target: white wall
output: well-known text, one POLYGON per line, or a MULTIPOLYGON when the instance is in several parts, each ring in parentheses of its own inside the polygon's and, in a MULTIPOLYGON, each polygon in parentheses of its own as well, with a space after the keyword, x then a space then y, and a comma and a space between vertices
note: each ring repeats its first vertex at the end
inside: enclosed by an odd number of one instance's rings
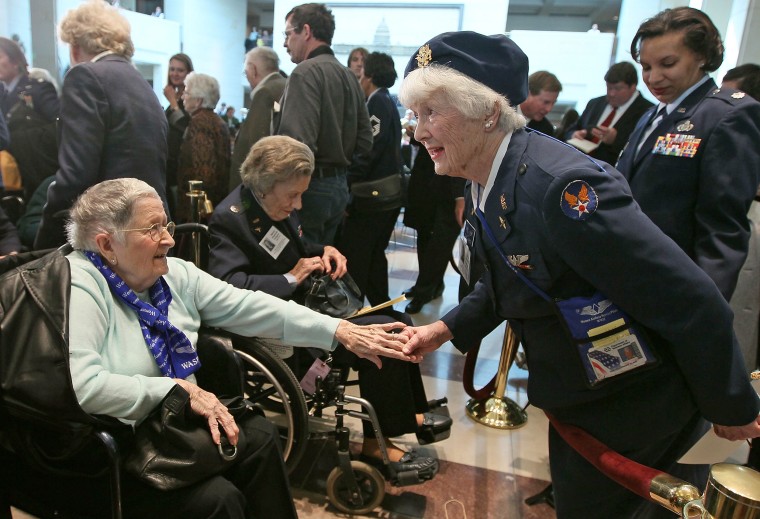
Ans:
MULTIPOLYGON (((474 0, 464 1, 419 0, 408 2, 382 2, 381 6, 372 1, 358 2, 351 0, 334 0, 326 3, 336 18, 336 29, 333 41, 333 49, 339 62, 345 63, 351 49, 358 46, 392 54, 400 80, 389 91, 397 92, 406 64, 422 44, 436 35, 446 31, 471 30, 487 34, 504 33, 509 1, 474 0), (375 37, 382 22, 387 26, 389 38, 388 46, 378 46, 375 42, 375 37)), ((285 15, 302 1, 283 0, 275 2, 273 45, 281 59, 281 68, 289 74, 295 67, 283 46, 284 40, 285 15)))
POLYGON ((516 31, 510 31, 510 36, 528 56, 530 73, 540 70, 546 70, 556 75, 562 84, 563 89, 558 98, 559 103, 575 103, 577 111, 581 112, 588 100, 606 94, 606 87, 603 78, 609 67, 614 41, 614 35, 610 33, 592 32, 534 31, 516 31))

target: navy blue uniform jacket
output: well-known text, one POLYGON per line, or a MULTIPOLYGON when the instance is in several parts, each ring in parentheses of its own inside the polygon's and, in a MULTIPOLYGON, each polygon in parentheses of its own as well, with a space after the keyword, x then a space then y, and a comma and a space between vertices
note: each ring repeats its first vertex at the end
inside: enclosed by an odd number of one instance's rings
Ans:
POLYGON ((684 250, 713 280, 727 300, 731 297, 747 253, 750 230, 746 216, 760 182, 760 103, 731 89, 718 89, 711 79, 688 96, 681 105, 666 117, 650 135, 637 154, 638 143, 654 112, 655 107, 641 118, 616 166, 629 182, 633 195, 646 215, 684 250), (661 155, 651 153, 658 138, 667 134, 689 135, 702 140, 693 158, 661 155))
POLYGON ((77 197, 89 187, 103 180, 134 177, 144 181, 156 189, 166 208, 166 175, 168 122, 153 90, 128 59, 118 55, 108 55, 97 61, 79 64, 69 70, 64 80, 61 103, 59 166, 54 183, 49 187, 47 200, 34 248, 45 248, 60 245, 64 238, 60 219, 55 217, 56 213, 69 208, 77 197))
POLYGON ((760 402, 753 390, 733 332, 731 309, 709 278, 643 214, 621 174, 607 164, 597 165, 587 156, 566 145, 529 130, 515 131, 486 203, 485 216, 505 256, 523 256, 523 273, 554 299, 602 292, 648 330, 661 363, 654 368, 626 373, 593 390, 587 387, 576 347, 568 339, 550 304, 536 294, 505 265, 488 238, 484 236, 474 215, 467 218, 476 228, 475 252, 484 259, 488 270, 470 295, 442 319, 454 335, 454 345, 463 350, 494 329, 503 319, 509 319, 524 347, 530 369, 528 391, 530 402, 571 423, 579 424, 614 448, 623 449, 645 443, 652 434, 665 435, 680 430, 697 410, 709 421, 725 425, 744 425, 757 418, 760 402), (587 183, 599 199, 597 210, 582 222, 566 215, 561 208, 564 188, 577 179, 587 183))
POLYGON ((246 187, 239 185, 215 209, 209 224, 211 236, 210 241, 209 273, 240 288, 259 290, 286 300, 293 299, 302 304, 296 289, 291 286, 283 275, 291 270, 302 257, 322 256, 324 247, 305 243, 300 236, 301 232, 296 210, 287 219, 280 222, 273 222, 255 200, 250 200, 250 196, 241 196, 246 187), (259 242, 273 225, 290 240, 275 260, 259 242), (251 201, 243 203, 246 198, 251 201))

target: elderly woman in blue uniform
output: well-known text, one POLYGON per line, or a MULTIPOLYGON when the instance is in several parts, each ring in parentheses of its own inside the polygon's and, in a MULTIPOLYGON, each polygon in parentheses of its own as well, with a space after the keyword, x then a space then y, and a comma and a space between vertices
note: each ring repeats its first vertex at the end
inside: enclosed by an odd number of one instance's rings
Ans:
MULTIPOLYGON (((472 293, 442 319, 426 326, 406 328, 410 339, 403 350, 419 359, 449 339, 463 351, 507 319, 524 347, 530 367, 528 387, 530 402, 565 423, 579 426, 615 450, 639 462, 703 486, 708 467, 678 465, 677 460, 708 429, 708 419, 720 436, 736 440, 760 435, 760 400, 752 388, 733 333, 731 309, 707 275, 642 213, 622 175, 605 163, 599 163, 562 143, 525 128, 525 120, 513 109, 527 96, 527 56, 507 37, 462 32, 441 34, 426 43, 409 62, 399 100, 419 116, 414 137, 426 145, 438 173, 469 179, 468 197, 473 205, 464 226, 465 254, 475 254, 488 267, 472 293)), ((671 517, 671 513, 645 501, 612 482, 563 441, 552 426, 549 437, 551 470, 558 518, 671 517)))
MULTIPOLYGON (((242 184, 230 193, 216 208, 209 224, 210 234, 209 273, 237 287, 270 294, 279 298, 304 304, 311 283, 310 274, 330 274, 334 280, 343 277, 348 271, 348 260, 335 247, 310 243, 303 239, 297 212, 301 205, 301 196, 308 187, 314 168, 314 156, 308 146, 288 136, 270 136, 259 140, 252 148, 241 168, 242 184)), ((357 370, 361 395, 373 405, 388 449, 388 455, 396 470, 417 470, 421 478, 431 478, 439 468, 437 460, 414 451, 406 451, 386 438, 416 432, 422 443, 450 429, 452 422, 449 417, 430 412, 418 364, 395 359, 383 359, 382 370, 375 364, 359 358, 340 345, 333 353, 334 366, 351 367, 357 370)), ((364 435, 362 451, 365 461, 375 463, 382 458, 378 439, 370 422, 362 421, 364 435)), ((387 315, 374 313, 351 318, 356 324, 375 324, 399 321, 412 324, 408 316, 391 310, 387 315)), ((300 376, 297 357, 288 360, 300 376)))
POLYGON ((633 195, 645 214, 686 252, 711 278, 727 300, 731 297, 747 253, 750 227, 746 216, 760 181, 760 104, 744 93, 730 88, 719 88, 707 73, 717 70, 723 61, 723 45, 717 29, 704 12, 688 7, 665 10, 640 25, 631 45, 632 56, 642 65, 642 79, 659 103, 641 118, 616 166, 629 182, 633 195))

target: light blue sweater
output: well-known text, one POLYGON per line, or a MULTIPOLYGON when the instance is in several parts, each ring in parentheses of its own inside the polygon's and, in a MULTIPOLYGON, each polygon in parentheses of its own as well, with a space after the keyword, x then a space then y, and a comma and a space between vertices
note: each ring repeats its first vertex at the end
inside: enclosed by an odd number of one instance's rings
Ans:
MULTIPOLYGON (((69 351, 73 386, 82 409, 90 413, 107 415, 130 421, 139 421, 158 405, 175 383, 172 379, 162 376, 144 340, 136 313, 112 294, 104 277, 82 253, 75 251, 67 256, 71 266, 70 327, 69 351)), ((292 346, 306 346, 332 350, 337 343, 334 336, 339 320, 312 311, 294 302, 288 302, 261 292, 238 289, 209 275, 188 262, 175 258, 168 258, 170 272, 164 277, 170 287, 173 298, 168 315, 170 322, 185 333, 192 344, 196 344, 200 325, 218 327, 240 335, 279 339, 292 346)), ((147 293, 137 295, 148 301, 147 293)), ((187 380, 195 382, 192 374, 187 380)))

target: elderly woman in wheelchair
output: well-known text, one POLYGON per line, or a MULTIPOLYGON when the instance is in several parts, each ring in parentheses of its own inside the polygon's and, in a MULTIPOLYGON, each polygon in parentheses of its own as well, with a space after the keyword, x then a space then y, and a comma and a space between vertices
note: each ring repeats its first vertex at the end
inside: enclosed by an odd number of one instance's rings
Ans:
MULTIPOLYGON (((284 300, 303 304, 311 273, 328 273, 335 279, 344 276, 347 271, 346 259, 335 247, 312 244, 303 240, 296 210, 300 208, 302 194, 308 187, 314 167, 314 156, 309 147, 287 136, 271 136, 258 141, 252 148, 241 168, 242 183, 216 208, 209 224, 210 238, 209 273, 240 288, 266 292, 284 300)), ((383 359, 382 367, 357 357, 351 349, 339 345, 332 354, 335 366, 355 368, 358 372, 360 392, 376 411, 383 437, 393 437, 415 432, 422 443, 428 443, 447 436, 452 423, 448 416, 430 412, 418 365, 398 359, 383 359)), ((411 451, 407 452, 385 439, 389 459, 396 471, 414 470, 423 479, 432 478, 437 470, 437 460, 411 451)), ((365 461, 375 464, 382 458, 380 445, 370 422, 364 420, 362 457, 365 461)), ((389 310, 387 315, 373 314, 349 319, 360 324, 402 322, 411 325, 411 320, 404 314, 389 310)), ((298 359, 289 358, 289 364, 299 376, 306 366, 295 365, 298 359)))
MULTIPOLYGON (((234 446, 239 432, 234 419, 215 395, 196 386, 195 372, 201 368, 195 347, 201 322, 242 335, 279 339, 293 345, 333 350, 338 342, 354 354, 379 365, 379 354, 402 362, 406 359, 399 351, 402 344, 391 330, 405 327, 401 322, 364 326, 318 314, 292 302, 287 302, 264 293, 238 289, 211 276, 186 261, 166 256, 173 243, 174 224, 167 221, 161 200, 153 188, 136 178, 105 181, 87 190, 72 207, 67 233, 74 251, 67 255, 71 272, 70 306, 77 313, 70 318, 69 343, 71 379, 80 406, 88 412, 140 423, 177 384, 188 392, 191 410, 204 418, 215 444, 220 442, 222 431, 234 446)), ((124 486, 130 490, 122 498, 127 515, 149 517, 166 516, 169 510, 178 517, 296 517, 275 427, 258 415, 257 434, 242 456, 246 471, 233 469, 183 489, 162 491, 137 484, 124 486)))

